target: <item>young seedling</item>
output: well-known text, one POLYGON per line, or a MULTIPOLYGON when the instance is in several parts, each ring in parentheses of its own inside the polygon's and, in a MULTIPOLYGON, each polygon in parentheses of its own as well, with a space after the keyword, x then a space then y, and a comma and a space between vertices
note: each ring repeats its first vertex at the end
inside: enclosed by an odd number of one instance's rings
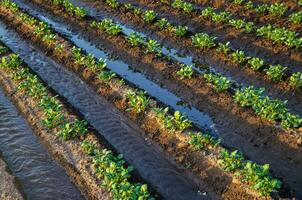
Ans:
POLYGON ((191 78, 193 74, 193 70, 191 66, 183 65, 182 65, 180 70, 177 71, 177 75, 181 76, 180 77, 180 79, 184 79, 186 78, 190 79, 191 78))
POLYGON ((216 46, 216 43, 215 42, 216 38, 214 37, 212 37, 204 33, 198 33, 193 36, 192 37, 192 41, 193 45, 197 48, 205 49, 206 48, 212 48, 216 46))
POLYGON ((285 74, 285 72, 287 68, 288 67, 284 67, 280 65, 271 65, 267 70, 266 68, 266 73, 268 77, 272 80, 277 82, 282 80, 285 74))

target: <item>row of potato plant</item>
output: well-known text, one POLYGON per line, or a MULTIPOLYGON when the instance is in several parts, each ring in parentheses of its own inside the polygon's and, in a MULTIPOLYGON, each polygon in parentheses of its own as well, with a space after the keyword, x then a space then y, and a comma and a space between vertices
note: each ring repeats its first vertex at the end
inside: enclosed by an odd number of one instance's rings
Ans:
POLYGON ((249 22, 244 19, 238 19, 232 16, 231 12, 223 11, 218 11, 213 7, 210 6, 204 9, 198 9, 193 6, 193 4, 189 3, 184 0, 175 0, 172 2, 165 0, 161 0, 161 2, 174 8, 182 11, 188 14, 193 12, 200 13, 199 17, 206 20, 210 20, 217 24, 227 25, 244 32, 249 33, 255 34, 255 35, 272 41, 274 44, 277 43, 285 45, 290 48, 302 48, 302 39, 297 32, 288 29, 284 27, 278 27, 274 25, 270 24, 265 25, 258 27, 252 22, 249 22))
MULTIPOLYGON (((284 16, 289 9, 287 5, 284 3, 278 3, 278 2, 271 4, 261 4, 255 5, 253 1, 249 0, 248 1, 244 0, 228 0, 234 5, 241 6, 242 9, 251 11, 264 15, 269 14, 274 17, 279 17, 284 16)), ((288 22, 290 23, 297 24, 301 24, 302 22, 302 11, 294 11, 288 16, 286 16, 288 22)))
MULTIPOLYGON (((254 98, 252 104, 243 104, 239 101, 237 96, 247 89, 248 88, 242 89, 239 87, 235 89, 235 93, 239 94, 234 96, 233 100, 241 106, 244 107, 248 107, 252 108, 257 115, 263 118, 272 122, 281 122, 281 126, 286 129, 299 128, 302 123, 302 119, 297 115, 292 114, 289 110, 286 105, 286 101, 276 100, 264 95, 263 96, 264 88, 256 89, 252 87, 255 91, 259 90, 263 91, 259 97, 260 98, 254 98), (270 113, 271 111, 272 115, 266 115, 262 113, 270 113), (259 105, 256 108, 255 105, 259 105)), ((162 48, 157 41, 140 36, 138 33, 132 33, 128 36, 124 35, 126 41, 130 43, 131 46, 141 46, 145 48, 145 53, 149 53, 154 54, 163 58, 164 59, 172 60, 172 58, 167 58, 162 52, 162 48)), ((213 85, 218 92, 222 92, 226 91, 231 88, 232 82, 225 77, 219 74, 206 73, 202 75, 209 83, 213 85)), ((118 34, 122 35, 122 28, 111 19, 104 19, 100 21, 92 21, 90 27, 103 30, 109 35, 114 36, 118 34)), ((193 72, 192 66, 188 66, 182 63, 176 62, 181 68, 176 72, 180 79, 188 78, 192 78, 193 72)), ((107 78, 107 81, 116 75, 110 71, 102 72, 105 70, 101 70, 101 73, 107 76, 98 76, 101 78, 107 78)), ((243 100, 248 101, 248 96, 243 95, 243 100)), ((84 59, 80 57, 78 58, 81 62, 84 59)), ((48 30, 46 35, 50 34, 48 30)), ((196 75, 200 75, 198 72, 196 75)))
MULTIPOLYGON (((69 119, 68 115, 64 114, 64 107, 60 102, 56 96, 52 96, 47 90, 47 88, 42 84, 37 76, 32 74, 29 69, 23 65, 21 60, 17 54, 11 54, 7 56, 1 57, 0 64, 0 68, 5 70, 12 75, 13 79, 17 82, 17 90, 20 92, 24 92, 38 102, 39 108, 44 114, 41 120, 42 125, 46 128, 57 132, 57 135, 64 141, 77 138, 80 139, 87 134, 88 130, 87 121, 76 119, 69 119)), ((148 191, 146 184, 136 183, 132 183, 129 181, 131 178, 131 174, 134 169, 132 166, 125 167, 125 162, 122 155, 115 156, 109 149, 95 149, 95 154, 93 158, 94 165, 96 169, 96 174, 101 180, 101 187, 109 191, 114 199, 147 199, 152 200, 153 198, 148 191)))
MULTIPOLYGON (((164 18, 157 18, 157 14, 152 10, 143 11, 139 8, 135 8, 132 4, 128 3, 124 4, 119 2, 116 0, 109 0, 105 2, 110 6, 114 5, 114 8, 123 7, 128 11, 132 12, 137 15, 143 18, 147 22, 152 22, 159 27, 160 30, 168 30, 173 33, 177 36, 183 37, 191 35, 191 41, 193 46, 199 49, 209 49, 214 48, 218 52, 224 55, 234 62, 240 65, 248 65, 252 70, 265 73, 269 79, 275 82, 279 82, 283 80, 287 77, 287 68, 279 64, 273 65, 268 64, 262 59, 258 57, 254 57, 246 56, 246 53, 242 50, 232 49, 230 46, 230 42, 221 43, 216 40, 216 38, 202 32, 194 34, 190 34, 187 26, 180 26, 174 25, 164 18)), ((289 85, 294 88, 302 88, 302 72, 296 72, 291 75, 288 78, 289 85)), ((137 43, 139 39, 133 35, 133 37, 131 37, 132 41, 137 43)), ((122 32, 120 27, 118 32, 122 32)))
MULTIPOLYGON (((175 111, 173 115, 168 114, 169 109, 158 106, 152 106, 151 101, 156 101, 147 96, 146 92, 138 91, 130 86, 129 85, 127 91, 124 96, 128 99, 128 112, 132 111, 137 113, 146 114, 147 110, 151 110, 164 127, 172 133, 177 134, 181 134, 187 137, 187 141, 193 150, 203 150, 205 147, 210 146, 219 150, 219 158, 218 163, 220 167, 226 171, 236 175, 242 182, 247 184, 252 189, 259 192, 259 194, 265 196, 281 188, 281 182, 277 179, 273 178, 269 171, 269 165, 259 165, 251 161, 245 159, 240 152, 236 151, 231 152, 219 145, 220 141, 205 133, 193 131, 189 130, 193 125, 191 121, 187 119, 179 111, 175 111), (239 160, 237 154, 241 156, 239 160), (233 168, 229 169, 231 165, 233 168), (242 164, 238 164, 239 161, 242 164)), ((92 57, 94 55, 82 53, 85 52, 78 47, 74 47, 70 50, 73 55, 75 64, 80 64, 89 69, 97 69, 99 65, 99 61, 92 57), (89 56, 91 62, 85 62, 89 56), (96 63, 93 65, 90 63, 96 63)), ((107 165, 107 163, 103 161, 112 155, 105 151, 103 152, 95 151, 92 144, 86 141, 84 141, 82 145, 83 149, 90 155, 92 155, 100 171, 104 173, 104 169, 107 165)), ((101 79, 107 86, 114 82, 123 85, 127 83, 116 76, 114 77, 115 81, 110 79, 105 81, 101 79)), ((62 49, 67 48, 63 45, 59 43, 58 37, 56 42, 49 47, 53 47, 53 52, 56 52, 57 47, 61 45, 62 49)), ((37 20, 35 24, 29 23, 28 25, 37 29, 39 28, 40 24, 46 24, 45 22, 41 23, 38 19, 34 19, 37 20)), ((144 192, 146 186, 141 186, 140 192, 144 192)), ((15 15, 21 15, 22 11, 15 11, 15 15)), ((43 36, 40 34, 41 41, 48 45, 48 43, 42 40, 43 36)), ((106 185, 113 186, 109 181, 104 184, 106 185)), ((101 66, 104 66, 104 60, 101 60, 101 66)), ((52 31, 49 28, 46 34, 52 31)), ((113 160, 119 160, 117 157, 113 160)), ((97 70, 95 73, 98 74, 97 70)))

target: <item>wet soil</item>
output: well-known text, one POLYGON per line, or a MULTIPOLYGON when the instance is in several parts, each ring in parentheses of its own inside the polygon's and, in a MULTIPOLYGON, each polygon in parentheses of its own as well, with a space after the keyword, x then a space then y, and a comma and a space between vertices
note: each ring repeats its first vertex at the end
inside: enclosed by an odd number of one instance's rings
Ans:
MULTIPOLYGON (((262 160, 262 162, 270 162, 272 165, 272 167, 277 174, 284 173, 289 173, 288 168, 295 168, 300 166, 298 165, 292 164, 285 160, 290 159, 292 155, 298 155, 300 150, 295 146, 288 146, 282 142, 287 140, 290 138, 285 137, 285 134, 275 135, 275 133, 279 131, 273 130, 266 132, 268 133, 263 133, 262 130, 266 130, 269 125, 262 124, 261 126, 252 124, 256 122, 253 120, 247 121, 250 123, 247 127, 247 123, 241 118, 239 123, 235 125, 232 130, 232 124, 234 121, 238 122, 239 120, 234 120, 233 116, 234 112, 233 110, 228 110, 228 112, 223 115, 223 120, 230 119, 229 116, 233 117, 228 124, 228 126, 224 126, 225 133, 221 138, 225 138, 225 142, 230 144, 231 147, 234 143, 236 147, 240 146, 240 149, 247 149, 243 151, 255 160, 262 160), (246 133, 247 132, 242 130, 250 130, 249 133, 251 136, 246 135, 247 138, 251 137, 249 140, 250 142, 248 145, 244 141, 242 133, 246 133), (228 133, 230 128, 233 132, 228 133), (240 131, 240 125, 242 125, 242 129, 240 131), (284 164, 282 167, 277 165, 284 164), (284 155, 289 152, 288 156, 284 155), (258 131, 262 132, 262 135, 260 132, 260 135, 258 131), (227 113, 229 113, 227 117, 226 116, 227 113), (260 142, 263 145, 259 145, 260 142), (251 133, 252 131, 254 136, 251 133), (253 145, 249 144, 254 143, 253 145)), ((222 98, 217 101, 211 102, 214 95, 213 92, 211 96, 204 92, 209 92, 210 89, 208 87, 201 94, 205 94, 202 99, 208 99, 207 106, 219 103, 225 103, 227 98, 224 93, 222 98), (213 104, 209 104, 209 100, 211 103, 213 104)), ((183 93, 190 90, 183 88, 181 88, 178 86, 183 95, 183 93)), ((217 109, 217 113, 221 112, 222 108, 217 109)), ((226 105, 221 105, 221 107, 227 108, 227 102, 226 105)), ((295 180, 289 182, 294 185, 295 180)), ((282 176, 287 179, 286 175, 282 176)), ((188 98, 193 97, 189 95, 188 98)), ((242 116, 246 116, 243 113, 242 116)), ((220 114, 219 118, 222 118, 220 114)), ((224 120, 223 123, 227 123, 224 120)), ((168 77, 163 77, 166 79, 168 77)), ((159 80, 162 82, 162 79, 159 80)))

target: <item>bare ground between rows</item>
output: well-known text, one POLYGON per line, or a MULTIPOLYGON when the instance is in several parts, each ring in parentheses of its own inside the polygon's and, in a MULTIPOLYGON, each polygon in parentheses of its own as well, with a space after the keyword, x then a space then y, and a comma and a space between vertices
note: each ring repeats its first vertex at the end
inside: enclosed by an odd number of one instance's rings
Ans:
MULTIPOLYGON (((118 152, 123 153, 126 159, 135 166, 138 171, 138 174, 142 177, 161 194, 168 199, 202 199, 204 198, 197 193, 198 189, 202 191, 207 191, 207 198, 216 199, 215 195, 213 195, 206 185, 201 185, 202 182, 198 180, 188 173, 185 169, 174 166, 174 162, 155 144, 151 145, 149 141, 144 141, 139 135, 143 135, 143 133, 137 134, 141 131, 132 123, 128 119, 124 118, 121 114, 112 112, 115 109, 107 103, 102 102, 102 108, 95 104, 96 98, 89 99, 89 95, 83 93, 83 88, 80 88, 81 94, 71 88, 69 84, 78 84, 71 79, 60 91, 69 89, 67 96, 69 102, 72 101, 81 101, 82 106, 86 106, 90 113, 85 113, 86 118, 90 117, 92 125, 99 130, 103 127, 102 133, 106 139, 113 143, 118 152), (149 154, 154 154, 154 155, 147 158, 149 154), (168 161, 173 164, 167 164, 168 161), (120 130, 122 126, 123 131, 120 130)), ((45 72, 39 71, 40 75, 49 80, 54 79, 53 81, 58 83, 66 80, 68 78, 62 76, 63 72, 58 73, 47 69, 45 72)), ((24 32, 28 31, 23 26, 18 27, 24 32)), ((41 47, 41 49, 48 51, 46 47, 41 47)), ((68 65, 73 68, 74 64, 68 65)), ((68 62, 68 59, 63 59, 67 62, 68 62)), ((55 87, 52 82, 52 87, 55 87)))
POLYGON ((1 200, 24 200, 24 193, 21 186, 16 178, 16 177, 13 176, 9 168, 3 159, 3 158, 0 152, 0 196, 1 200))
MULTIPOLYGON (((300 178, 293 172, 301 168, 301 162, 300 158, 301 150, 294 142, 289 142, 290 138, 280 130, 276 129, 270 125, 264 122, 260 123, 258 118, 251 117, 251 113, 244 111, 233 104, 230 97, 225 94, 217 94, 208 86, 203 82, 197 83, 200 89, 197 90, 182 83, 176 84, 168 70, 163 71, 159 65, 155 66, 156 59, 148 58, 150 59, 145 61, 142 55, 137 56, 134 52, 129 51, 125 52, 125 43, 115 40, 108 41, 104 36, 99 35, 94 37, 88 37, 94 42, 98 43, 102 42, 102 46, 106 46, 109 51, 120 54, 122 60, 126 60, 130 63, 133 62, 139 62, 140 66, 146 68, 145 71, 150 76, 156 79, 155 81, 165 86, 173 91, 198 108, 215 116, 218 127, 222 133, 221 136, 229 146, 234 146, 242 150, 250 158, 261 163, 270 162, 275 173, 284 179, 284 181, 289 184, 300 194, 299 181, 300 178), (136 61, 141 59, 145 62, 136 61), (291 172, 293 176, 288 176, 291 172), (288 142, 292 144, 288 146, 288 142), (154 63, 151 66, 150 62, 154 63)), ((68 18, 69 22, 75 25, 79 28, 83 28, 83 24, 68 18)), ((85 35, 89 29, 85 26, 85 35)), ((56 15, 60 14, 57 9, 56 15)), ((137 63, 132 64, 137 65, 137 63)))
POLYGON ((302 29, 301 24, 295 24, 290 22, 289 19, 289 15, 295 12, 298 12, 298 10, 293 8, 295 6, 292 4, 286 4, 289 8, 285 14, 286 15, 280 16, 282 17, 274 16, 269 13, 264 13, 266 14, 259 13, 254 10, 248 9, 248 10, 244 8, 244 5, 237 5, 233 2, 232 2, 225 0, 215 0, 211 1, 207 0, 189 0, 188 2, 194 4, 199 8, 205 8, 208 6, 214 7, 220 11, 227 11, 231 13, 236 18, 242 18, 248 21, 252 21, 253 23, 259 27, 264 26, 269 24, 273 24, 280 28, 285 27, 300 34, 302 29))
MULTIPOLYGON (((168 31, 161 31, 154 25, 144 23, 144 21, 139 17, 129 12, 125 12, 125 10, 116 10, 112 9, 105 4, 99 1, 94 3, 88 0, 90 7, 98 9, 100 11, 94 14, 99 15, 106 13, 116 18, 126 24, 130 24, 140 31, 151 36, 167 46, 175 49, 184 54, 192 56, 196 61, 205 64, 214 68, 220 72, 229 76, 234 80, 245 85, 253 85, 256 87, 265 87, 268 94, 272 97, 284 100, 288 100, 288 106, 292 111, 293 113, 301 115, 302 113, 302 105, 299 103, 302 102, 302 90, 294 90, 285 82, 277 84, 267 79, 264 73, 258 73, 246 67, 241 67, 226 59, 225 57, 213 50, 199 51, 193 48, 189 48, 190 44, 190 39, 180 41, 179 38, 175 36, 168 31)), ((298 67, 294 67, 291 72, 299 71, 298 67)), ((89 6, 85 5, 87 9, 89 6)))
POLYGON ((250 53, 254 56, 258 56, 270 61, 270 58, 277 58, 271 61, 273 63, 277 61, 286 66, 294 65, 295 66, 301 66, 302 62, 302 54, 300 49, 291 49, 283 45, 278 44, 274 44, 270 41, 256 36, 252 34, 247 34, 226 25, 219 25, 214 23, 209 20, 204 20, 199 17, 200 13, 186 14, 171 7, 158 2, 159 1, 154 1, 140 0, 138 1, 128 0, 121 1, 125 3, 129 2, 138 5, 143 6, 149 9, 152 9, 160 13, 160 16, 168 19, 172 22, 176 24, 180 24, 188 26, 193 32, 204 32, 214 36, 221 40, 226 41, 230 41, 234 48, 239 49, 249 49, 249 53, 250 53))

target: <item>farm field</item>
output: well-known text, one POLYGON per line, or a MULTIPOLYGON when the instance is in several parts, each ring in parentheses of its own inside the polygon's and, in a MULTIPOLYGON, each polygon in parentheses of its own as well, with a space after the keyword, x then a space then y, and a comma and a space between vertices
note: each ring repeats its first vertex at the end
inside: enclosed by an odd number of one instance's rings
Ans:
POLYGON ((261 0, 225 0, 221 1, 199 0, 9 0, 0 0, 0 178, 0 199, 34 199, 153 200, 157 199, 178 200, 217 199, 302 199, 302 0, 273 1, 261 0))

